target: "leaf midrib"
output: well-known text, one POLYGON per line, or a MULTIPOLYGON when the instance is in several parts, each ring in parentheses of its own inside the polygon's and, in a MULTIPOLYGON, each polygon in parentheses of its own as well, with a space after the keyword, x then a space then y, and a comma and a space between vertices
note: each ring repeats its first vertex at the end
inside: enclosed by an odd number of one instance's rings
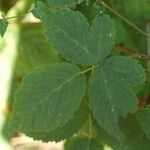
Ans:
POLYGON ((50 92, 44 99, 45 100, 47 100, 49 96, 50 96, 57 91, 59 91, 63 86, 69 82, 71 82, 73 79, 81 74, 81 72, 80 72, 78 73, 77 73, 73 76, 65 80, 57 87, 50 92))
MULTIPOLYGON (((113 93, 109 90, 108 85, 110 84, 107 83, 107 79, 105 78, 105 74, 103 69, 101 69, 102 76, 104 81, 104 84, 107 90, 105 91, 108 93, 109 97, 108 99, 112 108, 111 107, 111 110, 114 106, 112 102, 112 94, 110 93, 113 93)), ((115 116, 114 115, 115 119, 117 115, 118 116, 116 112, 116 109, 114 109, 113 113, 115 116)))

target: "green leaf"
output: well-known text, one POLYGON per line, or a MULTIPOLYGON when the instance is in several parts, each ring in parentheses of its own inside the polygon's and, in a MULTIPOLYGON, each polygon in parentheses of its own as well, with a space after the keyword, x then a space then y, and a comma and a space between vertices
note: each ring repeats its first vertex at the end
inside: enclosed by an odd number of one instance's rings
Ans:
POLYGON ((119 127, 123 135, 120 140, 120 141, 116 139, 99 126, 96 122, 94 125, 97 134, 97 138, 99 141, 103 141, 104 144, 110 146, 112 149, 117 150, 132 150, 137 149, 135 150, 140 150, 144 149, 145 150, 149 150, 150 144, 150 143, 146 137, 146 136, 142 130, 141 129, 140 125, 138 123, 136 116, 133 114, 128 114, 126 118, 123 118, 119 119, 119 127))
POLYGON ((113 18, 115 24, 116 32, 116 43, 120 44, 121 43, 122 44, 125 39, 126 41, 126 31, 125 27, 121 21, 122 20, 120 20, 117 18, 113 18))
POLYGON ((95 139, 94 138, 82 137, 74 137, 69 139, 68 139, 65 144, 65 150, 103 150, 103 146, 95 139))
POLYGON ((93 2, 90 0, 89 2, 86 0, 87 1, 81 0, 79 1, 81 1, 80 8, 79 6, 78 11, 82 12, 84 15, 86 19, 87 17, 87 19, 90 24, 91 25, 93 21, 97 14, 100 14, 98 13, 103 12, 104 8, 104 7, 101 6, 96 4, 93 0, 93 2))
POLYGON ((49 12, 50 14, 50 11, 47 5, 44 3, 40 1, 38 1, 35 8, 32 10, 33 15, 37 18, 41 19, 41 21, 43 17, 44 19, 46 17, 49 12))
POLYGON ((90 26, 87 21, 84 17, 83 14, 69 10, 61 10, 63 11, 58 11, 52 14, 48 14, 46 18, 42 20, 45 33, 45 34, 48 38, 50 43, 52 43, 53 46, 56 51, 62 55, 65 59, 74 62, 72 63, 76 63, 84 65, 93 65, 103 61, 110 53, 112 47, 114 43, 115 36, 115 32, 114 25, 112 21, 108 15, 104 14, 99 14, 95 19, 90 30, 90 26))
POLYGON ((133 112, 137 109, 136 108, 137 101, 135 92, 133 90, 134 85, 138 85, 142 84, 145 80, 145 74, 143 68, 134 60, 129 58, 116 56, 117 57, 111 57, 107 59, 101 67, 97 68, 94 70, 90 80, 89 94, 90 100, 90 104, 92 111, 93 109, 94 116, 100 126, 105 129, 108 133, 118 138, 119 138, 120 134, 119 128, 118 125, 118 120, 120 116, 126 117, 124 116, 126 116, 128 112, 133 112))
POLYGON ((45 64, 59 62, 61 61, 60 57, 58 55, 52 48, 48 43, 45 37, 42 32, 41 24, 37 23, 25 23, 19 28, 21 28, 20 35, 20 40, 18 52, 15 69, 15 72, 17 76, 22 77, 22 76, 27 74, 27 73, 35 68, 45 64))
POLYGON ((119 150, 120 145, 119 147, 119 141, 115 138, 113 138, 115 137, 111 135, 98 125, 96 121, 95 120, 93 125, 95 129, 96 135, 96 139, 103 142, 104 145, 108 145, 110 147, 114 150, 119 150))
POLYGON ((141 126, 142 130, 144 131, 150 141, 150 106, 148 106, 148 107, 141 110, 137 112, 136 116, 137 116, 138 121, 141 126))
POLYGON ((75 111, 79 109, 80 104, 85 91, 85 76, 80 72, 79 68, 73 65, 66 63, 55 63, 57 64, 46 65, 34 71, 29 74, 23 79, 22 83, 17 90, 15 94, 15 99, 13 107, 13 111, 10 120, 9 132, 13 132, 18 131, 26 134, 33 132, 50 132, 56 128, 64 126, 73 116, 75 111))
POLYGON ((150 142, 142 130, 139 124, 135 114, 128 114, 128 116, 127 117, 123 119, 123 118, 120 119, 119 124, 120 130, 123 132, 124 136, 121 140, 120 149, 118 147, 118 150, 135 150, 133 149, 138 150, 149 150, 150 146, 150 142))
POLYGON ((98 61, 98 62, 102 62, 111 52, 111 50, 114 44, 115 34, 116 30, 115 32, 114 22, 111 20, 110 16, 106 15, 107 14, 100 13, 100 14, 96 16, 94 21, 93 22, 91 27, 90 32, 89 40, 87 46, 89 50, 94 56, 98 61))
POLYGON ((3 37, 7 29, 8 25, 8 21, 5 19, 0 19, 0 33, 1 37, 3 37))
POLYGON ((51 131, 45 130, 44 132, 42 131, 38 132, 40 131, 34 131, 26 132, 26 135, 30 136, 37 140, 41 140, 45 142, 54 141, 56 142, 69 138, 75 134, 77 134, 80 128, 84 125, 87 120, 88 116, 86 113, 84 108, 85 104, 85 99, 84 102, 83 100, 79 109, 74 115, 66 124, 61 127, 56 128, 51 131))
POLYGON ((87 21, 81 13, 67 10, 63 10, 61 11, 60 11, 48 16, 47 19, 48 20, 43 21, 43 27, 45 31, 45 36, 46 34, 49 39, 50 43, 52 43, 55 50, 61 54, 62 56, 63 57, 70 61, 77 63, 86 64, 91 64, 91 63, 96 61, 94 57, 89 51, 86 46, 86 42, 88 39, 89 25, 87 21))
POLYGON ((76 0, 48 0, 48 3, 50 7, 55 7, 53 8, 62 7, 66 7, 75 5, 77 2, 76 0))

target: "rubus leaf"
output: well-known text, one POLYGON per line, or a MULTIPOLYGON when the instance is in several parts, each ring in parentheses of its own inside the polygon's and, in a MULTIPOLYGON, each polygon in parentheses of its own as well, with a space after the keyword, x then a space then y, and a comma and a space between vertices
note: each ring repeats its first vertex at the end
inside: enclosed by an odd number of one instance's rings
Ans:
POLYGON ((37 140, 41 140, 45 142, 53 141, 57 142, 69 138, 75 134, 77 134, 80 129, 85 123, 87 121, 88 115, 87 113, 86 115, 86 112, 84 108, 85 106, 85 99, 84 99, 81 104, 80 108, 79 109, 74 115, 66 124, 61 127, 59 127, 50 131, 47 130, 43 132, 44 131, 37 132, 39 131, 34 131, 26 132, 26 135, 30 136, 37 140))
POLYGON ((120 147, 119 142, 116 138, 113 138, 115 137, 111 135, 102 128, 100 127, 96 121, 96 119, 93 124, 94 127, 96 132, 96 139, 103 142, 103 145, 108 145, 109 146, 114 150, 119 150, 120 147))
POLYGON ((150 140, 150 106, 148 106, 148 107, 141 110, 136 113, 136 116, 140 125, 142 129, 145 133, 146 134, 148 139, 150 140))
POLYGON ((46 17, 49 12, 50 14, 50 11, 47 5, 44 3, 40 1, 37 1, 36 6, 32 11, 33 15, 37 18, 41 19, 41 21, 43 17, 44 19, 46 17))
POLYGON ((133 90, 132 86, 138 85, 142 84, 145 80, 145 74, 143 68, 139 65, 138 65, 137 61, 130 58, 123 57, 119 56, 115 56, 107 59, 106 60, 102 66, 94 70, 90 80, 89 91, 90 104, 92 111, 93 109, 94 116, 100 126, 104 128, 110 134, 118 138, 119 138, 120 134, 120 132, 118 126, 118 120, 120 116, 126 117, 124 116, 126 116, 128 112, 134 112, 136 108, 137 101, 135 92, 133 90))
POLYGON ((113 21, 111 20, 109 16, 105 14, 101 14, 96 17, 90 29, 90 26, 87 21, 84 17, 83 14, 69 10, 62 10, 51 14, 47 14, 47 18, 46 16, 42 21, 45 34, 48 37, 50 44, 51 42, 55 50, 59 53, 66 59, 73 62, 74 63, 76 63, 84 65, 93 65, 103 61, 110 53, 112 47, 114 43, 115 35, 115 30, 113 21))
POLYGON ((58 51, 62 56, 63 57, 70 61, 77 63, 86 64, 90 64, 97 61, 87 48, 86 46, 86 42, 88 39, 89 28, 90 28, 88 23, 87 21, 81 13, 67 10, 64 10, 60 11, 48 16, 47 19, 50 21, 45 20, 44 22, 43 20, 43 27, 45 31, 45 34, 48 38, 51 44, 52 41, 52 44, 56 51, 58 51))
POLYGON ((97 57, 98 62, 101 62, 109 55, 114 44, 115 34, 116 30, 115 32, 114 22, 111 20, 110 16, 106 15, 107 14, 99 13, 95 18, 95 20, 94 20, 90 30, 90 35, 89 39, 88 44, 87 43, 88 48, 94 56, 96 59, 97 57))
POLYGON ((7 29, 8 25, 8 21, 5 19, 0 19, 0 33, 1 37, 3 37, 7 29))
POLYGON ((121 140, 120 144, 120 148, 119 146, 118 149, 125 150, 135 150, 133 149, 140 150, 149 150, 150 146, 150 142, 142 130, 139 123, 138 122, 137 118, 136 117, 136 113, 134 114, 127 114, 129 115, 125 118, 121 118, 119 121, 119 126, 121 131, 123 132, 124 136, 121 140))
POLYGON ((119 121, 119 127, 123 135, 120 139, 120 140, 115 139, 114 137, 110 135, 95 122, 94 126, 96 130, 97 135, 97 139, 101 141, 102 140, 104 144, 110 146, 112 149, 117 150, 132 150, 137 149, 135 150, 140 150, 144 149, 145 150, 149 150, 150 146, 150 142, 147 138, 143 131, 142 131, 140 126, 135 115, 136 114, 128 114, 126 118, 120 118, 119 121))
POLYGON ((122 44, 126 39, 126 31, 125 27, 121 21, 122 20, 118 20, 118 18, 113 18, 116 30, 116 40, 115 40, 117 44, 122 44))
POLYGON ((65 125, 73 116, 75 111, 77 111, 81 102, 82 97, 84 96, 85 88, 85 76, 81 73, 79 68, 73 65, 66 63, 55 63, 57 64, 46 65, 34 71, 29 74, 23 79, 22 83, 17 90, 15 94, 15 99, 13 107, 13 111, 10 120, 10 125, 8 130, 13 132, 14 131, 18 131, 27 134, 31 132, 49 132, 57 128, 65 125))
POLYGON ((65 144, 65 150, 103 150, 103 146, 94 138, 84 137, 75 137, 68 139, 65 144))

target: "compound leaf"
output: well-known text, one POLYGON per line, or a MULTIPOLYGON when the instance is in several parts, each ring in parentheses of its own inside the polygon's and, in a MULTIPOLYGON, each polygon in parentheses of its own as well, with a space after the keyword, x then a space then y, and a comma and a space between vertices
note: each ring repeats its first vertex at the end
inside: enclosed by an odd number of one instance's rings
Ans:
POLYGON ((91 30, 89 24, 82 14, 78 12, 76 12, 69 10, 61 10, 47 16, 43 21, 43 26, 45 33, 45 35, 48 37, 50 44, 51 42, 55 50, 59 53, 66 59, 73 62, 74 63, 76 63, 84 65, 91 65, 96 64, 103 61, 110 53, 112 47, 114 43, 115 36, 115 32, 114 25, 112 21, 109 16, 105 14, 101 14, 96 17, 93 24, 92 25, 91 30))
POLYGON ((144 131, 150 141, 150 106, 146 107, 148 108, 144 108, 144 109, 139 111, 136 115, 139 123, 143 131, 144 131))
POLYGON ((12 115, 10 119, 10 123, 9 130, 13 132, 18 131, 26 134, 34 132, 44 132, 51 131, 66 124, 73 116, 74 112, 79 109, 80 104, 85 91, 85 76, 81 73, 79 68, 73 65, 66 63, 55 63, 57 64, 46 65, 34 71, 29 74, 23 79, 22 83, 17 90, 15 94, 15 98, 12 115))
POLYGON ((90 102, 91 109, 93 110, 94 116, 100 126, 102 127, 112 135, 113 135, 118 138, 120 134, 118 123, 119 116, 123 116, 124 117, 126 116, 128 112, 132 112, 135 111, 137 102, 135 93, 133 90, 132 86, 138 85, 142 84, 145 80, 145 74, 143 69, 135 60, 128 58, 116 56, 117 57, 111 57, 106 60, 103 65, 103 66, 95 69, 91 77, 90 82, 89 92, 90 102))
POLYGON ((0 33, 1 37, 3 37, 7 29, 8 25, 8 21, 4 19, 0 19, 0 33))
POLYGON ((65 144, 65 150, 103 150, 103 146, 94 138, 84 137, 75 137, 68 139, 65 144))

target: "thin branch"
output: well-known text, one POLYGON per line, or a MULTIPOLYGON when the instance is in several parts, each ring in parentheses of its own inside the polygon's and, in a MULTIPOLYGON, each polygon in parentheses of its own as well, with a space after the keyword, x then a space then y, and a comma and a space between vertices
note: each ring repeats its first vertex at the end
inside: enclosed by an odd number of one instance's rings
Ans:
POLYGON ((4 17, 4 19, 9 20, 14 19, 25 16, 26 15, 32 12, 32 10, 24 14, 20 14, 16 16, 6 17, 4 17))
MULTIPOLYGON (((150 36, 148 37, 147 38, 147 54, 150 55, 150 36)), ((150 20, 148 23, 147 21, 146 28, 148 33, 150 34, 150 20)), ((149 77, 150 75, 150 61, 148 61, 147 64, 147 70, 149 77)))
POLYGON ((135 29, 141 33, 146 36, 150 36, 150 34, 147 33, 138 27, 127 19, 116 11, 116 10, 113 9, 102 0, 97 0, 97 2, 98 2, 108 9, 113 13, 124 21, 135 29))
POLYGON ((135 50, 128 48, 118 45, 115 45, 114 48, 127 54, 132 56, 137 57, 143 60, 150 60, 150 56, 147 55, 139 52, 136 50, 135 50))

